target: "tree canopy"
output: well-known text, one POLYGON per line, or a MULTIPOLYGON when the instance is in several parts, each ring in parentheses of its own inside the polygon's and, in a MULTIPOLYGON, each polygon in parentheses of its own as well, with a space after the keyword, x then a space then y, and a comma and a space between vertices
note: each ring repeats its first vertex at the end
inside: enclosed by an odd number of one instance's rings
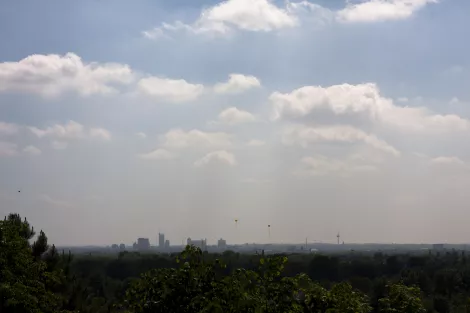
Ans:
POLYGON ((388 256, 378 253, 372 256, 328 256, 324 255, 310 256, 280 255, 268 257, 264 255, 246 256, 228 251, 220 255, 208 254, 193 246, 188 246, 181 254, 169 256, 140 254, 132 252, 124 252, 114 256, 78 256, 74 259, 70 253, 58 252, 55 246, 49 244, 46 234, 41 230, 37 235, 28 221, 17 214, 9 214, 0 224, 0 312, 26 313, 31 312, 117 312, 140 313, 160 312, 191 313, 203 312, 292 313, 364 313, 368 312, 391 313, 456 312, 470 312, 470 272, 464 252, 441 255, 416 256, 396 255, 388 256))

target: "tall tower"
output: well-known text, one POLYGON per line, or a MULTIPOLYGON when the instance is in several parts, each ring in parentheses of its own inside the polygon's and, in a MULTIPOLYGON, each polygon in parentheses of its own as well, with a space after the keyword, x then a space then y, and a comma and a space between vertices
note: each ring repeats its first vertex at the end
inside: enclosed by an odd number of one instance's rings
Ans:
POLYGON ((340 234, 338 231, 337 238, 337 243, 339 246, 340 242, 340 234))
POLYGON ((159 241, 159 247, 160 249, 164 249, 165 247, 165 235, 163 233, 159 233, 158 235, 159 241))

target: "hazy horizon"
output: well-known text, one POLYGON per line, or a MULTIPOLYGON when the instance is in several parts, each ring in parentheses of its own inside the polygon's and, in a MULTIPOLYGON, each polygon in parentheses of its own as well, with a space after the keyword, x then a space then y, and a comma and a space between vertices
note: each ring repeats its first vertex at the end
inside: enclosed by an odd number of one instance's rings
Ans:
POLYGON ((187 238, 207 238, 211 243, 222 237, 229 243, 319 240, 335 242, 338 230, 345 242, 434 243, 466 242, 470 235, 470 192, 470 44, 468 38, 470 2, 464 0, 310 1, 228 0, 109 2, 87 0, 71 2, 55 0, 44 2, 3 1, 0 6, 0 107, 0 215, 17 212, 38 230, 43 229, 55 245, 107 245, 124 242, 129 245, 141 236, 154 241, 160 231, 175 245, 187 238), (266 225, 271 225, 270 239, 266 225))

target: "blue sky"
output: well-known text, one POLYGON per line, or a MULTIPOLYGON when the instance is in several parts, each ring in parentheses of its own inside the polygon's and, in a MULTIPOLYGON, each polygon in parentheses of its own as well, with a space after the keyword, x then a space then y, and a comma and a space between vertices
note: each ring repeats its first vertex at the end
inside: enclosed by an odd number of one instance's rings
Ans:
POLYGON ((62 244, 91 244, 132 243, 139 235, 153 239, 162 230, 176 244, 186 237, 226 238, 229 242, 268 241, 266 225, 272 224, 272 241, 303 242, 304 238, 333 242, 338 229, 350 242, 460 242, 468 234, 466 205, 469 200, 465 189, 470 179, 470 90, 470 49, 466 33, 470 26, 465 13, 470 10, 469 1, 455 0, 277 1, 260 0, 196 1, 85 1, 74 2, 52 1, 0 2, 0 39, 5 43, 0 51, 0 213, 19 212, 48 233, 52 241, 62 244), (233 220, 240 219, 240 228, 234 229, 233 220))

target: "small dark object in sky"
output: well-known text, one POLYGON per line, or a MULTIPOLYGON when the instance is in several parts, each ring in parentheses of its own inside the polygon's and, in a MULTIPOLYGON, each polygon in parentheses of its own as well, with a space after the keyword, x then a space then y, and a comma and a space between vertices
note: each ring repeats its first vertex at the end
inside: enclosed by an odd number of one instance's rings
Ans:
POLYGON ((19 193, 22 191, 18 190, 18 194, 19 193))

